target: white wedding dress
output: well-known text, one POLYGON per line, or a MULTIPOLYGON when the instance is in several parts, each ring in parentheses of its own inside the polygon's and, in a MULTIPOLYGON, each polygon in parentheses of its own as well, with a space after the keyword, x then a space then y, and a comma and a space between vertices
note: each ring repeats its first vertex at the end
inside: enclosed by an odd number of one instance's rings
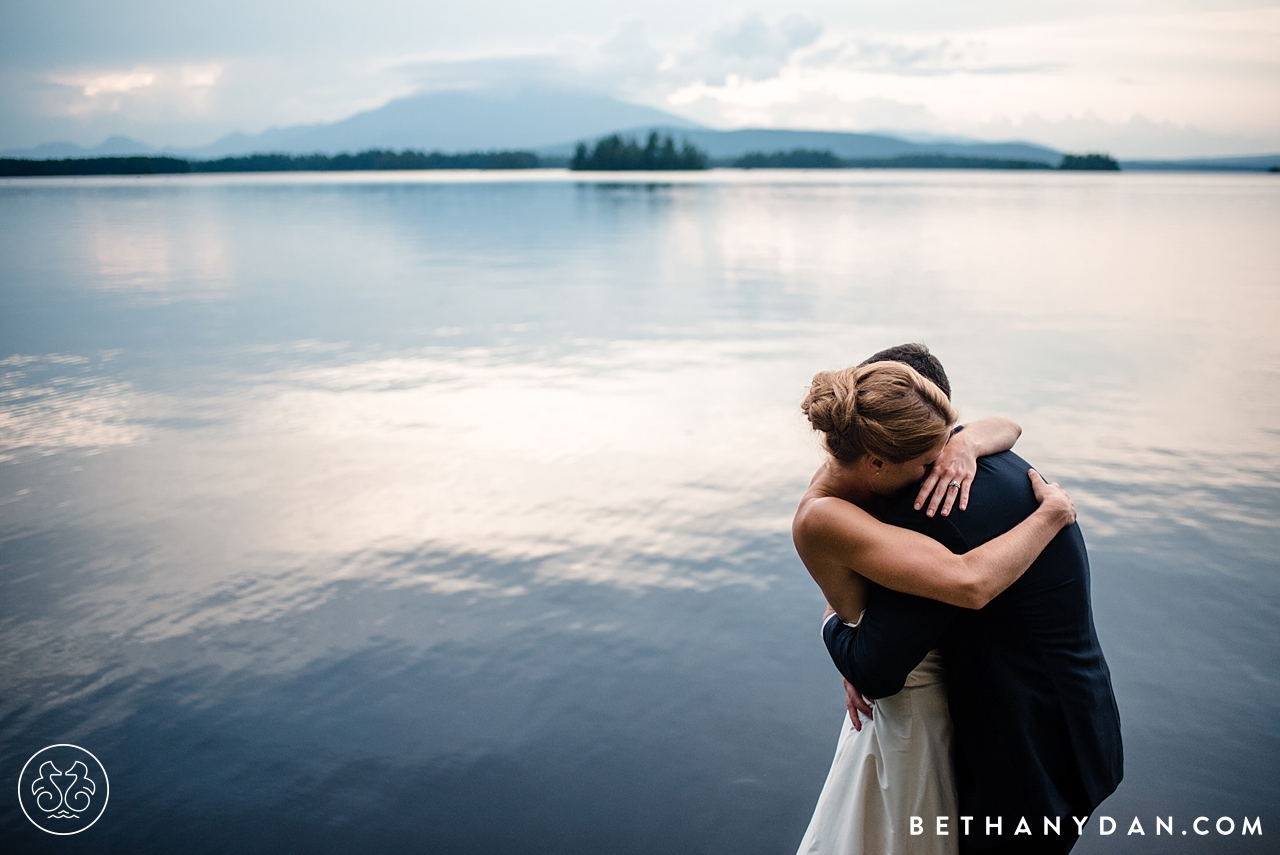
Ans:
POLYGON ((861 717, 862 730, 856 731, 846 713, 835 756, 810 823, 800 845, 798 855, 954 855, 958 852, 957 806, 951 753, 952 735, 941 656, 935 649, 910 673, 901 692, 874 702, 874 718, 861 717), (937 816, 950 817, 947 835, 937 835, 937 816), (911 835, 910 817, 921 817, 921 834, 911 835))

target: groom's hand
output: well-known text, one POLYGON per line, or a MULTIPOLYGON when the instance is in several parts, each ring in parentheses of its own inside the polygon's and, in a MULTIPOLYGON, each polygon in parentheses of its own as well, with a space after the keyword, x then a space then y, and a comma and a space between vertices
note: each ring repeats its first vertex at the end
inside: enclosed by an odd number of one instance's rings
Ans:
POLYGON ((865 714, 869 718, 873 717, 872 702, 864 697, 846 678, 843 682, 846 692, 846 705, 853 725, 856 731, 860 731, 862 726, 859 713, 865 714))

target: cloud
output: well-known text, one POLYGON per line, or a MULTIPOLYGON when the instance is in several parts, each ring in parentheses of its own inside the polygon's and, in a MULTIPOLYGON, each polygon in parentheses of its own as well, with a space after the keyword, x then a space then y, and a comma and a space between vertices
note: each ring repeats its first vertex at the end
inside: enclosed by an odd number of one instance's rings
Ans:
POLYGON ((765 80, 777 75, 822 36, 824 26, 810 17, 793 14, 771 22, 755 12, 715 22, 682 41, 661 40, 652 35, 645 23, 635 18, 623 22, 601 39, 567 38, 540 53, 513 54, 429 54, 396 58, 387 62, 384 67, 401 71, 424 89, 471 88, 520 88, 558 86, 591 90, 659 104, 673 89, 699 81, 723 82, 731 77, 765 80))
POLYGON ((1103 149, 1116 156, 1126 158, 1186 158, 1210 154, 1223 156, 1261 154, 1273 151, 1278 147, 1275 139, 1236 133, 1216 133, 1193 125, 1153 120, 1140 114, 1118 122, 1106 120, 1091 113, 1052 120, 1033 114, 1014 120, 1000 120, 973 127, 969 133, 984 139, 1000 139, 1019 138, 1037 141, 1063 150, 1077 152, 1103 149))
POLYGON ((188 114, 202 111, 208 106, 207 91, 216 85, 222 73, 222 65, 215 63, 199 65, 181 65, 162 68, 138 67, 128 70, 97 70, 49 74, 46 81, 53 86, 46 90, 45 108, 49 112, 75 116, 105 112, 127 112, 134 114, 157 110, 177 110, 188 114))
POLYGON ((1031 62, 990 61, 987 57, 989 45, 979 39, 934 38, 925 40, 891 40, 858 38, 834 43, 818 54, 805 60, 803 65, 813 68, 832 68, 893 75, 926 76, 966 74, 1006 74, 1053 73, 1064 69, 1064 63, 1051 61, 1031 62))
POLYGON ((183 66, 180 70, 180 78, 183 86, 188 88, 209 87, 216 85, 222 73, 222 66, 216 63, 197 66, 183 66))
POLYGON ((767 24, 759 13, 750 13, 735 21, 723 24, 713 30, 703 44, 711 50, 702 52, 721 57, 749 61, 761 59, 784 63, 794 51, 812 44, 821 34, 823 28, 818 22, 800 15, 790 15, 774 25, 767 24))
POLYGON ((1124 156, 1181 156, 1252 153, 1280 148, 1280 111, 1275 107, 1274 86, 1280 72, 1280 8, 1082 18, 925 35, 823 31, 811 41, 788 50, 763 38, 753 18, 708 40, 721 45, 686 78, 672 83, 664 98, 669 107, 695 119, 721 127, 746 125, 843 130, 906 130, 987 138, 1021 137, 1071 149, 1106 148, 1124 156))
POLYGON ((816 19, 796 14, 774 19, 756 12, 712 20, 693 32, 656 34, 640 19, 625 20, 602 38, 566 37, 542 52, 518 56, 427 56, 403 66, 422 88, 544 86, 583 88, 666 109, 716 127, 780 127, 859 131, 893 131, 987 139, 1023 138, 1073 150, 1104 148, 1123 156, 1182 156, 1243 153, 1280 148, 1280 115, 1268 105, 1280 64, 1273 49, 1280 39, 1280 11, 1245 10, 1236 12, 1065 19, 946 32, 883 32, 831 29, 816 19))
POLYGON ((670 106, 685 115, 714 126, 729 127, 766 127, 844 131, 892 130, 898 132, 939 132, 941 123, 939 117, 924 105, 880 97, 845 97, 827 90, 820 82, 791 80, 784 77, 759 83, 732 76, 723 85, 714 87, 699 83, 677 90, 669 99, 670 106))
POLYGON ((124 93, 137 88, 151 86, 156 78, 156 73, 145 70, 135 70, 130 72, 81 75, 50 75, 50 81, 60 85, 81 88, 85 98, 92 98, 100 94, 124 93))
POLYGON ((572 88, 582 88, 577 71, 564 58, 547 54, 524 55, 478 55, 474 56, 438 55, 399 57, 386 62, 383 68, 393 77, 402 77, 414 91, 429 91, 480 89, 491 91, 518 91, 523 89, 568 86, 572 88))
POLYGON ((93 51, 78 51, 84 65, 0 65, 0 143, 28 145, 57 134, 91 144, 114 132, 191 146, 231 130, 253 132, 269 126, 333 121, 414 92, 466 88, 514 91, 531 88, 586 90, 677 112, 721 128, 746 125, 856 130, 907 130, 948 135, 1049 134, 1045 142, 1085 140, 1093 133, 1137 147, 1154 146, 1161 133, 1184 141, 1178 145, 1280 148, 1280 114, 1273 91, 1280 74, 1280 7, 1165 12, 1146 5, 1144 14, 1110 15, 1098 4, 1073 13, 1033 14, 984 6, 982 14, 949 6, 888 15, 885 9, 820 7, 825 18, 786 13, 786 7, 727 14, 725 6, 691 4, 674 19, 666 7, 637 9, 629 19, 604 11, 563 24, 541 11, 512 32, 510 20, 467 36, 456 21, 421 20, 422 38, 362 31, 354 18, 342 49, 320 39, 312 50, 292 53, 273 42, 244 41, 239 52, 202 43, 184 55, 165 40, 144 61, 92 62, 93 51))
POLYGON ((668 86, 687 84, 695 81, 721 83, 732 77, 760 80, 775 76, 792 63, 798 53, 814 45, 823 33, 823 26, 815 20, 801 15, 793 14, 771 23, 755 12, 711 26, 699 35, 692 44, 679 47, 669 53, 670 58, 663 69, 662 79, 668 86))

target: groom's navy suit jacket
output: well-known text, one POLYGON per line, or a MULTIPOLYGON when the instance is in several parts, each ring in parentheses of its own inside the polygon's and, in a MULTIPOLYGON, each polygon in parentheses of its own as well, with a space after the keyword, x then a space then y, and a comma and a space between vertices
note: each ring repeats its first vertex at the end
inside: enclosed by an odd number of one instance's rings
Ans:
MULTIPOLYGON (((1076 833, 1070 816, 1086 816, 1117 788, 1122 776, 1122 749, 1118 710, 1092 618, 1088 561, 1079 526, 1074 524, 1061 531, 1023 575, 982 610, 969 610, 871 585, 866 611, 856 630, 832 619, 824 629, 824 638, 838 670, 864 694, 875 699, 899 692, 908 674, 933 647, 942 649, 954 732, 956 778, 960 815, 975 817, 969 836, 959 838, 967 852, 1028 839, 1011 837, 1023 815, 1036 836, 1042 834, 1042 817, 1062 817, 1064 837, 1076 833), (984 817, 1003 817, 1002 836, 985 835, 984 817)), ((878 515, 886 522, 922 532, 961 554, 1013 528, 1037 508, 1024 460, 1009 452, 979 459, 967 510, 930 518, 913 508, 915 486, 892 498, 878 515)), ((963 827, 952 817, 952 834, 961 833, 963 827)))

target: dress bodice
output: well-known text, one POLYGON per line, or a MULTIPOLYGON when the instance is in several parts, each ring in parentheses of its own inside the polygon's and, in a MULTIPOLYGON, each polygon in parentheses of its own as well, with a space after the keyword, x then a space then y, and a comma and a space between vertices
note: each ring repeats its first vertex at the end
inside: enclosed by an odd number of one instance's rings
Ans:
POLYGON ((904 684, 904 688, 910 688, 943 683, 945 679, 945 667, 939 651, 935 649, 930 651, 920 663, 908 675, 904 684))

